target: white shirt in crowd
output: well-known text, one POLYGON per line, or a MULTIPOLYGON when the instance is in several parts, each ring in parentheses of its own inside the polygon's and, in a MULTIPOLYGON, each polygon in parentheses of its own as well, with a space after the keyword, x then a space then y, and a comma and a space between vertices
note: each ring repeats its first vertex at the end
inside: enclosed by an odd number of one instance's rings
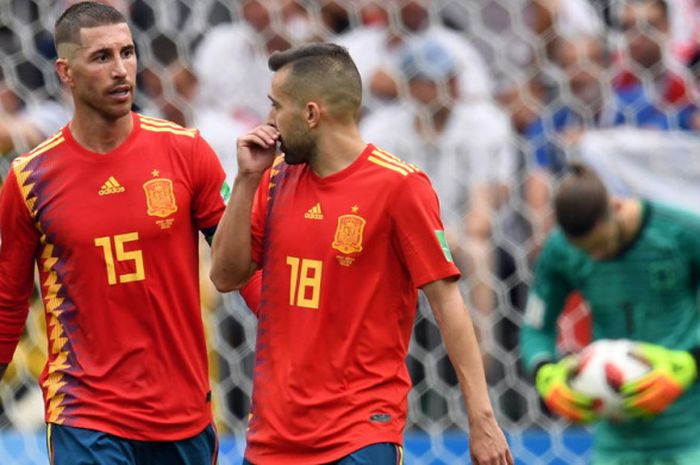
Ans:
MULTIPOLYGON (((491 96, 493 88, 488 69, 481 55, 469 41, 464 36, 441 25, 433 25, 418 34, 411 34, 408 40, 429 39, 439 42, 456 60, 460 77, 459 84, 460 96, 471 99, 491 96)), ((365 26, 357 28, 334 39, 335 42, 347 48, 356 65, 361 76, 366 90, 374 73, 383 68, 392 75, 400 78, 398 58, 401 45, 392 48, 387 42, 389 31, 385 27, 373 26, 365 26)))
POLYGON ((424 140, 416 129, 415 122, 416 107, 408 103, 394 105, 377 110, 362 121, 361 130, 364 139, 410 163, 414 164, 428 175, 439 196, 443 221, 447 229, 460 227, 469 208, 468 195, 470 189, 484 184, 508 186, 515 177, 516 157, 512 144, 512 129, 507 115, 487 100, 472 102, 457 102, 445 128, 434 143, 424 140))

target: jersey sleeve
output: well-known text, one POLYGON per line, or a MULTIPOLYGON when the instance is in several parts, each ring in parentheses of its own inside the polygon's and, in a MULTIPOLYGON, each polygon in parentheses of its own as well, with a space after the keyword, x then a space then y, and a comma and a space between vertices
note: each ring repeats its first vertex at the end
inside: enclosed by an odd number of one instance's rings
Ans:
POLYGON ((521 352, 524 365, 528 371, 533 370, 539 362, 556 359, 557 320, 564 307, 567 297, 573 289, 566 279, 562 271, 556 266, 560 263, 557 254, 555 242, 551 235, 536 262, 533 282, 529 292, 520 337, 521 352))
POLYGON ((216 226, 223 214, 225 206, 223 198, 225 175, 217 156, 208 143, 198 134, 194 143, 194 196, 192 206, 192 212, 196 227, 204 232, 205 236, 212 236, 216 226))
POLYGON ((34 270, 34 261, 40 237, 20 190, 14 172, 10 171, 8 178, 0 191, 0 364, 8 364, 12 358, 27 317, 30 297, 33 288, 34 270))
POLYGON ((267 213, 267 209, 269 200, 269 188, 271 172, 269 168, 262 177, 258 186, 253 203, 251 214, 251 241, 252 247, 251 256, 253 261, 259 265, 261 264, 263 252, 263 239, 267 213))
POLYGON ((253 313, 254 315, 258 316, 261 298, 262 278, 262 270, 257 270, 251 277, 244 287, 240 289, 239 293, 248 307, 253 313))
POLYGON ((401 184, 394 194, 391 214, 393 221, 395 246, 399 248, 405 261, 410 275, 415 286, 421 287, 429 283, 440 279, 451 278, 455 279, 460 277, 460 273, 454 263, 445 239, 444 227, 440 219, 440 215, 438 198, 427 177, 420 172, 406 177, 405 182, 401 184))

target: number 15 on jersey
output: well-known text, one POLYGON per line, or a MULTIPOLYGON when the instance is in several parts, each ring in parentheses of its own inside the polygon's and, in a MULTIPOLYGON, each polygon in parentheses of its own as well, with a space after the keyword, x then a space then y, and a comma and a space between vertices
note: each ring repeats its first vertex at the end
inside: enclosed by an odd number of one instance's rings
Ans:
POLYGON ((107 276, 108 285, 114 285, 118 283, 127 283, 137 281, 145 280, 144 264, 141 250, 125 250, 124 245, 127 243, 137 241, 139 237, 137 232, 130 232, 132 233, 119 234, 112 237, 108 236, 96 238, 94 240, 94 245, 103 250, 107 276), (132 262, 133 266, 134 272, 117 275, 115 266, 115 262, 132 262), (111 246, 113 241, 114 247, 111 246))

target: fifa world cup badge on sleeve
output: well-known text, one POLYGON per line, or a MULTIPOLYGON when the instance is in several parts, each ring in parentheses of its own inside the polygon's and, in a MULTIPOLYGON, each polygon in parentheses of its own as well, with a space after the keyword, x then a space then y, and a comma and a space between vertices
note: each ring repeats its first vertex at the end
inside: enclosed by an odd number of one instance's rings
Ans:
MULTIPOLYGON (((143 184, 148 208, 147 213, 150 216, 155 216, 163 218, 167 217, 176 212, 178 208, 176 202, 172 180, 165 178, 156 178, 150 180, 143 184)), ((154 177, 158 172, 154 170, 154 177)))
POLYGON ((446 260, 451 263, 455 262, 454 261, 443 230, 436 230, 435 233, 444 255, 446 260))
POLYGON ((364 228, 366 223, 365 219, 356 214, 359 210, 359 206, 352 206, 353 214, 341 215, 338 219, 337 227, 332 245, 333 248, 345 255, 336 256, 340 264, 344 266, 350 266, 356 258, 348 255, 357 254, 363 250, 362 244, 364 228))

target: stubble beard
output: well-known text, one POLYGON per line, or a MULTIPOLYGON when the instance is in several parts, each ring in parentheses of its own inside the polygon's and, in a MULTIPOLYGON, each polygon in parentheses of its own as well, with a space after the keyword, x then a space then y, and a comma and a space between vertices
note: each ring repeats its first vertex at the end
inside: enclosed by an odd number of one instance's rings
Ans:
POLYGON ((93 113, 97 115, 104 121, 116 121, 130 114, 134 101, 134 88, 132 85, 130 94, 130 98, 128 102, 120 105, 111 104, 102 99, 99 98, 96 92, 84 94, 81 99, 85 106, 91 109, 93 113))
POLYGON ((280 143, 280 150, 284 155, 284 159, 287 164, 292 165, 300 164, 309 162, 310 160, 314 158, 317 151, 316 142, 307 134, 302 135, 304 136, 299 137, 299 141, 290 145, 285 144, 283 140, 280 143))

